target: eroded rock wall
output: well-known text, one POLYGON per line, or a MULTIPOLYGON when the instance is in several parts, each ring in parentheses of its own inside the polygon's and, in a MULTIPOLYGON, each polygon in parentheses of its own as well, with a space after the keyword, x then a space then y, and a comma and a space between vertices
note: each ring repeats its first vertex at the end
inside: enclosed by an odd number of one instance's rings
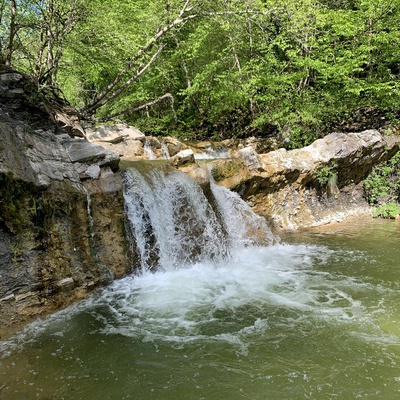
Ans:
POLYGON ((376 163, 390 158, 399 149, 400 139, 397 135, 385 136, 374 129, 355 133, 333 133, 304 148, 289 151, 281 149, 257 156, 251 148, 246 152, 238 152, 237 157, 246 167, 244 172, 237 159, 229 161, 231 165, 236 163, 238 171, 232 176, 219 176, 220 183, 237 191, 252 207, 257 214, 265 216, 276 228, 288 230, 316 226, 342 220, 353 215, 366 215, 370 213, 370 208, 364 199, 362 182, 376 163), (250 158, 244 157, 248 153, 252 153, 250 158))
POLYGON ((72 137, 68 132, 56 126, 41 110, 27 106, 23 99, 6 99, 0 96, 0 336, 11 325, 68 305, 77 299, 83 298, 92 290, 128 273, 131 268, 124 229, 123 196, 121 178, 118 169, 118 156, 81 138, 72 137))

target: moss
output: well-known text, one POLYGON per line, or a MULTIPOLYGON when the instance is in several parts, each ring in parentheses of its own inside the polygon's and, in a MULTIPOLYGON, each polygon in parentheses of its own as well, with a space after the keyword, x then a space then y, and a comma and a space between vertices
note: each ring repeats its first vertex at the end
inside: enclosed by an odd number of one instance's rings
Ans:
POLYGON ((212 167, 211 173, 215 181, 221 181, 225 179, 230 178, 238 174, 243 167, 244 167, 244 163, 240 160, 229 160, 227 161, 219 162, 212 167))
POLYGON ((13 233, 18 233, 22 230, 23 224, 23 220, 21 214, 20 215, 21 202, 23 195, 23 191, 21 185, 13 179, 13 176, 10 172, 9 174, 0 176, 0 220, 4 222, 7 228, 13 233))
POLYGON ((28 227, 34 227, 37 215, 37 205, 39 197, 39 192, 31 184, 14 179, 12 172, 7 174, 0 175, 0 220, 12 234, 18 234, 28 227))

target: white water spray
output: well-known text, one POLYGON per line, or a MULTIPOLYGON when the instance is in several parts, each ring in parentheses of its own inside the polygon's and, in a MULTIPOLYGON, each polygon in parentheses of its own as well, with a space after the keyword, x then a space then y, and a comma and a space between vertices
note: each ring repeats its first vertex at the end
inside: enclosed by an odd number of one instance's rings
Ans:
POLYGON ((146 138, 143 149, 144 149, 144 152, 147 158, 147 159, 152 160, 156 159, 156 156, 153 151, 151 147, 150 139, 146 138))
MULTIPOLYGON (((142 272, 119 280, 89 298, 42 321, 38 321, 12 342, 0 344, 0 376, 6 384, 0 387, 1 395, 10 399, 68 397, 73 386, 85 399, 110 398, 215 398, 217 388, 223 399, 236 398, 238 393, 245 393, 241 398, 281 398, 287 400, 295 398, 393 398, 392 393, 398 393, 398 367, 400 339, 398 326, 399 294, 397 282, 373 277, 381 266, 364 251, 329 248, 322 245, 278 244, 263 220, 253 214, 238 196, 212 182, 207 195, 185 174, 159 170, 142 174, 130 169, 124 176, 127 224, 141 259, 142 272), (246 393, 239 390, 247 387, 246 393)), ((385 269, 391 273, 396 268, 388 264, 385 269)))
POLYGON ((262 218, 255 215, 244 201, 237 195, 211 182, 210 200, 191 177, 179 171, 167 172, 156 168, 144 175, 133 168, 124 173, 124 193, 129 230, 139 253, 142 271, 151 269, 166 270, 181 268, 200 262, 212 261, 217 264, 229 258, 232 249, 253 245, 256 241, 269 244, 275 239, 262 218))

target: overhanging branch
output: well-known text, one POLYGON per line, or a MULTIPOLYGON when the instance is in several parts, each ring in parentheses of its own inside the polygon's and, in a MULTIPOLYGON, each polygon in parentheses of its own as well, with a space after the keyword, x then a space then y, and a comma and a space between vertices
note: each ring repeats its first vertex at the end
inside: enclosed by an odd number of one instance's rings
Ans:
POLYGON ((162 52, 166 45, 161 45, 144 67, 139 66, 137 73, 128 79, 128 75, 137 64, 141 58, 146 56, 152 48, 162 37, 175 28, 195 19, 215 16, 242 15, 269 15, 278 10, 278 8, 274 8, 267 11, 253 10, 210 12, 201 12, 189 14, 194 8, 189 6, 190 0, 186 0, 185 4, 179 13, 176 19, 157 31, 155 35, 143 46, 139 49, 137 53, 122 72, 100 93, 96 96, 92 102, 84 107, 79 113, 84 117, 92 115, 100 108, 120 95, 150 67, 156 60, 162 52))
POLYGON ((105 118, 99 119, 97 120, 100 122, 105 122, 122 115, 125 115, 140 111, 147 108, 152 106, 165 99, 169 98, 171 102, 171 106, 174 116, 175 121, 177 121, 177 118, 176 113, 174 107, 174 99, 172 95, 173 94, 167 93, 151 101, 136 107, 129 108, 110 115, 105 118))

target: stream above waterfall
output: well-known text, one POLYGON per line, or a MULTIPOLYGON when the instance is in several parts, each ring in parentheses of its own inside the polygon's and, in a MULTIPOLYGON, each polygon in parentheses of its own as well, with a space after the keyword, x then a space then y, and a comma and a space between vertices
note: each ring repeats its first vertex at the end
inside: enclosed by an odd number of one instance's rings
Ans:
POLYGON ((21 333, 0 344, 0 398, 12 400, 27 399, 211 399, 325 399, 340 398, 397 399, 400 393, 400 276, 399 253, 400 225, 396 222, 368 220, 329 229, 312 230, 276 238, 235 194, 213 186, 207 196, 191 181, 184 176, 158 172, 150 176, 128 171, 125 177, 126 214, 133 245, 139 250, 140 268, 132 275, 117 281, 75 305, 30 325, 21 333), (189 206, 189 214, 182 211, 189 206))

